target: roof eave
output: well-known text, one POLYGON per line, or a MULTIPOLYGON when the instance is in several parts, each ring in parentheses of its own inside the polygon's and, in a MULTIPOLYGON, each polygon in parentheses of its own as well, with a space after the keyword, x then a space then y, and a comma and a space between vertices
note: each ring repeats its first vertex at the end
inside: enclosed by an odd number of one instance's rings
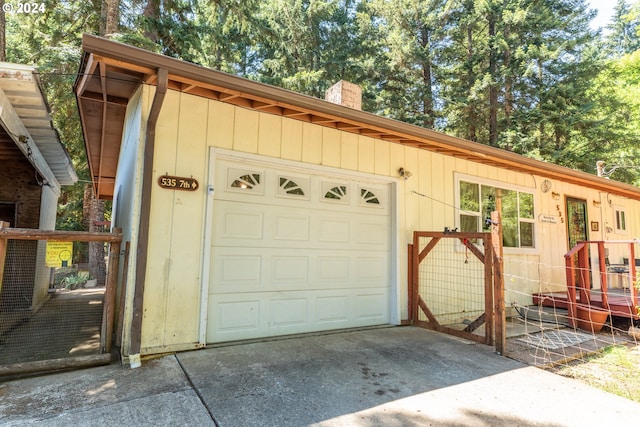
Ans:
MULTIPOLYGON (((640 201, 640 189, 632 185, 616 181, 604 179, 588 173, 530 158, 504 150, 477 143, 385 117, 331 103, 320 99, 235 76, 169 57, 95 36, 84 34, 83 39, 83 50, 99 58, 109 58, 138 67, 148 73, 153 73, 160 68, 166 69, 170 76, 178 76, 184 80, 199 82, 210 87, 214 87, 256 100, 268 100, 275 105, 284 107, 291 106, 310 111, 321 116, 337 118, 342 121, 410 140, 416 140, 415 144, 427 150, 438 152, 438 149, 475 162, 492 164, 505 169, 514 170, 582 185, 601 191, 614 193, 640 201)), ((153 77, 148 75, 147 79, 149 83, 153 83, 153 77)))

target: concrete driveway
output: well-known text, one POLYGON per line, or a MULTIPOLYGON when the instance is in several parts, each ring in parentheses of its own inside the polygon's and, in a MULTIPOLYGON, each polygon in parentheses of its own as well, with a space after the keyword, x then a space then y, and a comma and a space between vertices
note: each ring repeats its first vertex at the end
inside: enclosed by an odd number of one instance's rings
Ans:
POLYGON ((582 384, 494 354, 491 348, 413 327, 377 329, 228 346, 183 353, 146 362, 137 370, 122 369, 117 365, 0 383, 0 424, 5 425, 169 425, 272 426, 563 426, 620 425, 640 418, 640 404, 591 388, 582 384))

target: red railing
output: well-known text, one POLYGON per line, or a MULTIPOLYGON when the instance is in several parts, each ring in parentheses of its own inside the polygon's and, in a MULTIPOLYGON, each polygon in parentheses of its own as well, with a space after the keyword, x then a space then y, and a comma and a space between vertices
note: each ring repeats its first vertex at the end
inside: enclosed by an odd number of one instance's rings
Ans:
POLYGON ((570 325, 575 326, 577 315, 578 296, 581 305, 603 308, 613 314, 626 317, 638 318, 638 292, 636 286, 637 279, 636 274, 635 245, 639 242, 633 240, 629 241, 588 241, 580 242, 565 255, 568 309, 570 325), (624 279, 629 282, 629 298, 625 297, 624 309, 620 309, 621 305, 617 300, 613 308, 610 299, 608 278, 612 273, 624 275, 624 279), (591 281, 591 271, 589 249, 593 244, 597 247, 598 270, 600 282, 600 290, 596 298, 592 298, 591 281), (628 245, 628 262, 620 264, 611 264, 607 262, 607 252, 604 245, 622 245, 628 245))

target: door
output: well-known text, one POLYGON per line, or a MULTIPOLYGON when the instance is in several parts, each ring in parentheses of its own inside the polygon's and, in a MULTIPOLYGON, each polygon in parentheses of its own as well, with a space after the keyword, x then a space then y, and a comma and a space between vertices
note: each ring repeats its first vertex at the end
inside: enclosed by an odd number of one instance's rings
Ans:
POLYGON ((587 202, 584 200, 571 198, 567 198, 566 202, 568 237, 568 247, 567 251, 571 250, 579 241, 588 241, 587 226, 587 202))
POLYGON ((331 174, 278 165, 215 159, 215 191, 211 216, 211 247, 206 334, 206 342, 211 343, 346 328, 386 324, 390 323, 391 279, 391 207, 390 184, 331 174))
MULTIPOLYGON (((568 247, 567 252, 573 248, 579 241, 588 241, 587 218, 587 202, 581 199, 567 198, 566 201, 566 205, 568 234, 568 247)), ((576 281, 576 285, 582 281, 582 277, 579 273, 579 269, 576 268, 574 274, 576 281)), ((574 265, 578 265, 578 256, 577 253, 574 257, 574 265)))

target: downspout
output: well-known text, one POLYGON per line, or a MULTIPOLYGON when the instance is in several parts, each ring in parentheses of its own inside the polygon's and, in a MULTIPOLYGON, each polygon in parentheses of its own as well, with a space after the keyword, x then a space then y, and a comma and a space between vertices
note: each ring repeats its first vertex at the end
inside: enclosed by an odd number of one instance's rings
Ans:
POLYGON ((139 230, 137 246, 136 269, 134 288, 133 309, 130 340, 129 363, 131 368, 136 368, 140 366, 141 332, 144 294, 147 264, 149 233, 149 222, 151 206, 151 196, 154 152, 157 120, 166 94, 168 83, 168 70, 160 67, 157 71, 157 81, 156 90, 147 121, 145 140, 142 183, 141 206, 139 221, 139 230))

